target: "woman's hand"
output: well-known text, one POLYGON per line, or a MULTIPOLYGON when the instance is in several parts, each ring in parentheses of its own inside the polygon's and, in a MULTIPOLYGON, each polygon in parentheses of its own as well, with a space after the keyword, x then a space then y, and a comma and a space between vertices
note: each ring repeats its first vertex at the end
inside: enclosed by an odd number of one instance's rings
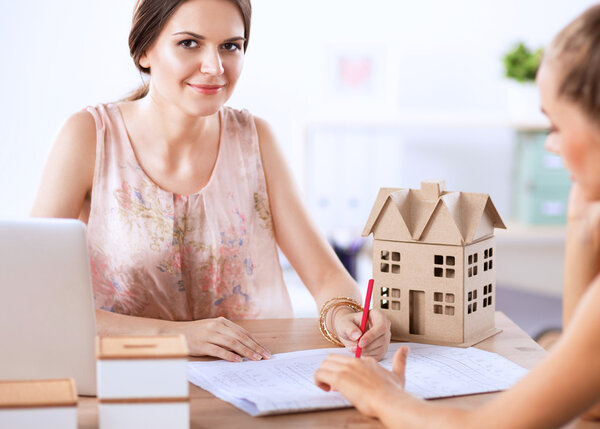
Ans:
POLYGON ((241 361, 244 357, 255 361, 270 358, 271 353, 255 339, 254 339, 250 333, 238 325, 223 317, 199 320, 185 323, 184 333, 188 344, 190 355, 197 356, 212 356, 233 362, 237 361, 241 361))
POLYGON ((362 358, 358 359, 336 354, 329 355, 322 363, 320 367, 315 373, 315 381, 318 386, 325 391, 334 390, 341 393, 362 413, 370 417, 380 417, 380 407, 392 407, 392 398, 404 399, 413 398, 410 394, 404 391, 406 362, 409 349, 405 345, 396 352, 393 361, 393 369, 391 373, 382 367, 372 358, 362 358))
POLYGON ((577 232, 581 234, 582 238, 593 239, 592 243, 598 246, 598 241, 600 238, 600 201, 596 200, 591 200, 587 198, 579 184, 574 183, 571 188, 568 204, 567 215, 570 225, 577 224, 577 232))
POLYGON ((350 309, 342 307, 335 312, 334 317, 334 326, 339 338, 346 347, 353 352, 356 350, 357 340, 362 350, 361 355, 367 357, 369 356, 381 361, 387 351, 391 336, 390 327, 391 323, 380 309, 373 309, 369 312, 369 316, 365 333, 361 336, 360 326, 362 319, 362 312, 354 312, 350 309))

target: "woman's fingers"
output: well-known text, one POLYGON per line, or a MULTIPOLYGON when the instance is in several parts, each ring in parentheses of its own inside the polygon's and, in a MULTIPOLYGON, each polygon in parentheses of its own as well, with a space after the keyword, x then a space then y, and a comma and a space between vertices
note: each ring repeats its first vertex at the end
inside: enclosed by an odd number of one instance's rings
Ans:
POLYGON ((215 357, 232 362, 239 362, 243 360, 241 356, 218 345, 209 343, 202 345, 200 350, 202 355, 212 356, 215 357))
POLYGON ((407 357, 410 349, 406 346, 402 346, 395 354, 393 359, 392 372, 400 378, 402 387, 406 386, 405 385, 405 373, 406 369, 407 357))
POLYGON ((345 313, 338 312, 336 315, 335 328, 340 340, 347 346, 354 344, 361 337, 362 333, 360 329, 361 313, 351 312, 343 312, 345 313))
POLYGON ((352 372, 352 367, 353 363, 357 359, 346 356, 336 354, 332 354, 325 359, 315 373, 314 376, 317 386, 326 391, 332 390, 337 390, 339 381, 344 375, 352 372))
POLYGON ((386 316, 379 310, 373 310, 369 317, 369 328, 360 339, 358 343, 366 355, 375 356, 380 359, 384 356, 390 341, 391 336, 390 329, 390 323, 386 316))
POLYGON ((271 352, 259 343, 248 331, 231 321, 224 319, 225 332, 221 331, 224 335, 231 335, 244 347, 251 350, 253 354, 257 355, 255 360, 266 359, 270 358, 271 352))
POLYGON ((239 361, 244 357, 253 360, 259 360, 268 358, 272 355, 268 350, 257 342, 247 331, 236 324, 222 317, 213 319, 209 319, 193 322, 187 335, 192 354, 197 355, 206 355, 218 357, 230 361, 239 361))

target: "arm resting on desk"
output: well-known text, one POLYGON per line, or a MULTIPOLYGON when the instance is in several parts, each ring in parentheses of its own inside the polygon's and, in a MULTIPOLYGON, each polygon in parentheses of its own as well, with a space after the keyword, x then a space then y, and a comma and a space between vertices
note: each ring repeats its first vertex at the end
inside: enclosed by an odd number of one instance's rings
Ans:
POLYGON ((140 335, 183 334, 186 338, 190 355, 195 356, 213 356, 232 361, 240 361, 242 356, 254 360, 270 357, 270 352, 256 340, 248 331, 231 321, 222 317, 192 321, 171 321, 118 314, 102 310, 96 310, 96 316, 99 335, 140 335))
POLYGON ((394 373, 391 374, 368 359, 340 359, 332 356, 326 360, 315 376, 318 385, 327 389, 332 388, 341 392, 364 414, 379 418, 387 427, 444 428, 535 428, 558 427, 587 411, 600 397, 600 337, 597 333, 597 328, 600 324, 600 313, 597 309, 600 302, 600 277, 597 277, 576 310, 571 324, 550 355, 511 389, 501 394, 493 401, 474 411, 467 411, 418 400, 403 390, 406 358, 398 351, 394 359, 394 373))

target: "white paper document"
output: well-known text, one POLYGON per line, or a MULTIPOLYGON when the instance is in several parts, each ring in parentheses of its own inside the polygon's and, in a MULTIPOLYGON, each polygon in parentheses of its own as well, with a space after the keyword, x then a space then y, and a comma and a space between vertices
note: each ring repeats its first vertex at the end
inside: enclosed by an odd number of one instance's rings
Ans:
MULTIPOLYGON (((269 360, 236 362, 216 361, 188 363, 188 380, 219 398, 232 404, 253 416, 348 407, 352 405, 338 392, 324 392, 314 384, 314 373, 328 354, 336 353, 351 356, 345 349, 332 348, 275 354, 269 360)), ((473 348, 458 348, 411 343, 392 343, 381 365, 391 370, 393 353, 401 346, 407 344, 410 348, 406 371, 406 390, 419 397, 428 399, 498 391, 506 389, 526 374, 527 370, 496 354, 473 348)))

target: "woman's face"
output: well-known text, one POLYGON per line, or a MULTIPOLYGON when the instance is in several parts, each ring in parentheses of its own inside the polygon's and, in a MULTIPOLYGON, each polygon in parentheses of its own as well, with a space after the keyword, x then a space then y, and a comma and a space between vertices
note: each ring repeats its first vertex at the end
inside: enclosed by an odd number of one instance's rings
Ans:
POLYGON ((558 77, 553 63, 544 62, 538 73, 537 82, 540 92, 542 109, 552 125, 546 141, 546 149, 561 156, 566 168, 570 171, 572 180, 580 186, 587 199, 594 200, 600 200, 600 126, 593 121, 574 103, 564 97, 558 95, 558 77))
POLYGON ((151 79, 149 96, 155 101, 175 106, 188 115, 207 116, 215 113, 231 96, 241 72, 243 64, 244 22, 241 12, 234 2, 226 0, 188 0, 180 5, 163 28, 156 41, 140 59, 140 64, 150 69, 151 79))

